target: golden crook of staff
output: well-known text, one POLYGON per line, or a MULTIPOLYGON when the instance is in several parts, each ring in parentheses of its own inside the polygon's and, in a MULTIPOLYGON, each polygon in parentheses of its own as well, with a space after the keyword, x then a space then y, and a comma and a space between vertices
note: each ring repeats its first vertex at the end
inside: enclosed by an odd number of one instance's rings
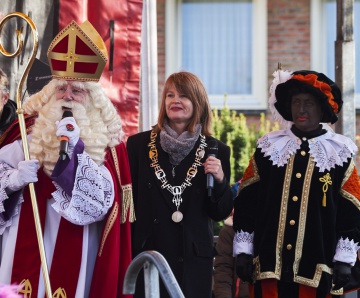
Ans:
MULTIPOLYGON (((33 51, 18 85, 16 97, 18 120, 19 120, 21 136, 25 160, 30 160, 28 147, 26 127, 24 117, 24 112, 21 106, 21 99, 22 87, 26 78, 35 59, 38 47, 38 32, 36 27, 32 20, 26 15, 20 12, 14 12, 6 15, 0 22, 0 37, 4 24, 10 19, 14 17, 19 17, 26 21, 32 30, 33 40, 33 51)), ((33 183, 29 183, 30 192, 35 224, 39 249, 40 253, 41 263, 47 297, 52 297, 52 295, 49 277, 48 268, 46 260, 42 230, 39 215, 35 191, 33 183)), ((22 32, 23 28, 16 30, 18 41, 18 47, 14 53, 9 53, 2 47, 0 39, 0 51, 4 56, 12 58, 16 57, 21 53, 23 46, 22 32)))

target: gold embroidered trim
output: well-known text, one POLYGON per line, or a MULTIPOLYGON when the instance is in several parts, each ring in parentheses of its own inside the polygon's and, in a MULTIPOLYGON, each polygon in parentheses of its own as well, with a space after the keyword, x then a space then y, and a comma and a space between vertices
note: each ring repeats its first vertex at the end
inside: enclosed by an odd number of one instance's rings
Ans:
POLYGON ((343 288, 338 289, 340 290, 335 290, 331 289, 330 292, 330 294, 335 295, 343 295, 344 293, 343 288))
MULTIPOLYGON (((330 268, 326 265, 322 264, 317 264, 315 272, 314 277, 312 280, 304 277, 299 276, 295 276, 294 278, 294 282, 305 285, 313 287, 318 287, 319 282, 323 271, 327 273, 332 274, 332 269, 330 268)), ((256 280, 259 280, 273 278, 279 280, 281 279, 279 272, 273 272, 269 271, 265 272, 261 272, 260 263, 259 264, 259 259, 257 256, 254 260, 256 280)), ((342 289, 339 290, 342 293, 342 289)), ((340 292, 336 292, 336 293, 340 293, 340 292)))
MULTIPOLYGON (((307 167, 304 178, 304 182, 302 192, 299 220, 298 235, 296 243, 295 251, 294 270, 295 280, 297 277, 300 262, 302 254, 304 239, 306 224, 306 220, 308 207, 310 188, 311 180, 313 173, 315 165, 313 158, 309 158, 307 167)), ((320 272, 314 274, 315 281, 308 280, 312 283, 319 283, 320 278, 322 273, 320 272)), ((325 265, 317 265, 321 267, 315 270, 320 270, 325 265)), ((303 284, 312 285, 305 282, 305 278, 303 284)))
POLYGON ((348 168, 347 169, 345 173, 343 181, 341 183, 341 188, 345 185, 346 181, 348 181, 354 169, 355 165, 354 161, 352 159, 351 161, 348 168))
POLYGON ((20 283, 18 293, 23 294, 24 298, 31 298, 32 294, 32 287, 31 283, 29 279, 23 279, 20 283))
POLYGON ((357 209, 360 210, 360 201, 353 195, 346 191, 342 189, 341 188, 340 193, 343 197, 347 199, 356 206, 357 209))
POLYGON ((119 212, 119 204, 116 202, 115 202, 111 210, 111 212, 105 224, 103 237, 102 237, 99 249, 99 251, 98 255, 101 256, 107 238, 116 220, 118 212, 119 212))
POLYGON ((54 293, 52 297, 55 298, 66 298, 67 296, 66 292, 64 288, 59 287, 54 293))
POLYGON ((318 287, 320 281, 321 275, 322 277, 322 272, 325 272, 329 274, 332 274, 332 269, 327 266, 328 265, 322 264, 317 264, 315 271, 315 273, 313 279, 309 279, 304 277, 299 276, 295 274, 294 281, 294 282, 298 282, 298 283, 313 287, 318 287))
POLYGON ((341 185, 340 193, 343 197, 347 199, 352 203, 360 210, 360 201, 352 194, 348 192, 342 188, 346 182, 347 182, 353 171, 355 166, 355 164, 353 160, 351 160, 351 162, 344 176, 344 178, 341 185))
POLYGON ((127 184, 125 185, 121 185, 122 191, 122 205, 123 207, 121 213, 121 223, 125 223, 127 217, 128 209, 129 211, 129 222, 134 222, 136 218, 135 215, 133 200, 132 191, 132 186, 131 184, 127 184))
POLYGON ((114 161, 118 179, 122 189, 121 200, 122 198, 121 218, 121 222, 122 224, 126 222, 126 216, 129 210, 129 222, 134 222, 136 219, 135 215, 133 199, 132 192, 132 186, 131 184, 123 185, 121 184, 121 180, 120 169, 118 160, 116 152, 116 150, 113 146, 111 149, 112 156, 114 161))
POLYGON ((354 161, 352 159, 351 161, 348 168, 345 173, 344 176, 344 177, 341 184, 341 188, 343 187, 348 180, 352 173, 354 169, 355 165, 354 161))
POLYGON ((282 194, 281 208, 279 218, 279 224, 277 238, 276 253, 275 275, 280 277, 282 265, 282 251, 284 244, 284 238, 286 222, 287 213, 287 209, 289 197, 289 191, 291 182, 291 178, 292 174, 295 155, 292 155, 289 159, 287 164, 283 187, 282 194))
POLYGON ((294 161, 295 155, 292 155, 289 159, 286 168, 282 193, 281 208, 279 216, 279 222, 276 246, 275 267, 274 272, 269 271, 265 272, 261 272, 260 264, 257 256, 254 261, 255 265, 255 274, 257 280, 270 278, 274 278, 280 280, 281 269, 282 265, 282 255, 281 253, 283 248, 284 242, 284 238, 286 221, 287 209, 289 197, 289 192, 294 161))
POLYGON ((261 272, 261 268, 259 260, 259 256, 255 257, 253 261, 255 266, 255 271, 254 273, 257 281, 258 280, 272 278, 274 278, 280 280, 280 276, 279 272, 275 273, 276 272, 267 271, 269 272, 261 272))

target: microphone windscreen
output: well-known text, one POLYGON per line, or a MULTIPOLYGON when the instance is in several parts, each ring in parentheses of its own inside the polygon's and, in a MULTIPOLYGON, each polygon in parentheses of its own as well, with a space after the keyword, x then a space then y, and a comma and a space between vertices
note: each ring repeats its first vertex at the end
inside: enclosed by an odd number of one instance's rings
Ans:
POLYGON ((209 155, 216 156, 218 151, 218 144, 216 140, 210 140, 208 143, 207 151, 207 155, 209 155))
POLYGON ((73 117, 73 113, 69 110, 65 110, 62 116, 62 119, 68 117, 73 117))

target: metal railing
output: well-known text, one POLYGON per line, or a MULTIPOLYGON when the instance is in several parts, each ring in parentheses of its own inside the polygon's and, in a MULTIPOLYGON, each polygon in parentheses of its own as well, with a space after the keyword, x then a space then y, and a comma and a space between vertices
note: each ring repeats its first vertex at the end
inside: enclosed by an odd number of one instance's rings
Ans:
POLYGON ((160 298, 159 281, 159 274, 171 298, 183 298, 185 297, 182 292, 169 265, 164 257, 158 251, 145 251, 136 256, 129 265, 125 275, 123 289, 123 294, 134 294, 137 277, 142 268, 144 270, 145 298, 160 298))

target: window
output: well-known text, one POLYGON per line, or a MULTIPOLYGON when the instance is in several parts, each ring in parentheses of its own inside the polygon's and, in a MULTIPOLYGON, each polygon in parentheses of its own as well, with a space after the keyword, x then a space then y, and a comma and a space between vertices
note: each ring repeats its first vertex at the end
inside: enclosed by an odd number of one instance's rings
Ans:
MULTIPOLYGON (((314 0, 312 4, 312 51, 313 56, 312 59, 312 68, 326 74, 333 80, 335 80, 335 52, 336 30, 336 0, 314 0)), ((353 8, 354 12, 353 37, 355 45, 355 102, 356 108, 360 109, 360 55, 356 54, 360 52, 360 0, 354 0, 354 6, 353 8)))
POLYGON ((266 0, 255 1, 245 0, 167 0, 166 5, 166 75, 182 70, 190 71, 198 75, 203 82, 208 92, 211 106, 221 108, 224 103, 224 94, 227 94, 227 104, 231 109, 244 110, 262 110, 267 108, 268 91, 267 78, 266 24, 267 20, 266 11, 266 0))

